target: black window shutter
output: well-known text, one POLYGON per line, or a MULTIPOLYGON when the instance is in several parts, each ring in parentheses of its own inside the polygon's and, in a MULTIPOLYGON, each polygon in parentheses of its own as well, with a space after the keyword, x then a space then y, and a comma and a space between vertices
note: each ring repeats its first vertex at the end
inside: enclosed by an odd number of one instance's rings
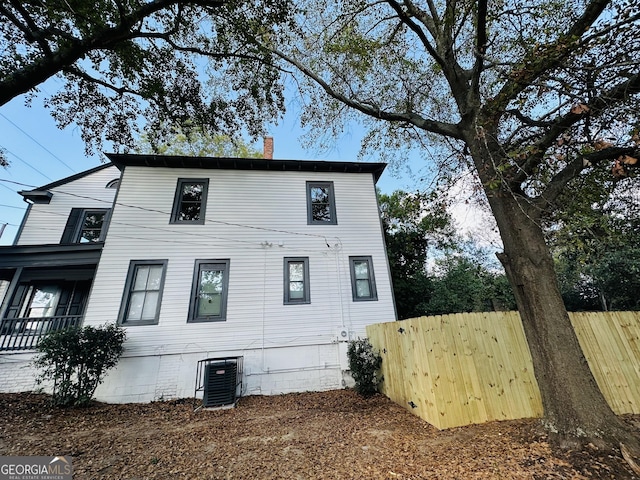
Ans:
POLYGON ((84 310, 84 306, 87 298, 88 298, 89 289, 91 282, 87 280, 88 281, 80 281, 76 282, 75 289, 72 296, 67 313, 67 315, 82 315, 84 310))
POLYGON ((61 290, 60 295, 57 306, 55 312, 55 316, 60 316, 67 315, 67 309, 69 305, 71 298, 71 294, 73 291, 73 282, 65 282, 58 285, 61 290))
POLYGON ((10 305, 5 314, 5 318, 18 318, 28 287, 28 285, 24 283, 19 284, 14 292, 10 305))
POLYGON ((82 208, 72 208, 72 209, 66 223, 60 243, 65 244, 71 243, 75 243, 77 239, 74 238, 77 231, 79 222, 82 221, 81 216, 82 208))

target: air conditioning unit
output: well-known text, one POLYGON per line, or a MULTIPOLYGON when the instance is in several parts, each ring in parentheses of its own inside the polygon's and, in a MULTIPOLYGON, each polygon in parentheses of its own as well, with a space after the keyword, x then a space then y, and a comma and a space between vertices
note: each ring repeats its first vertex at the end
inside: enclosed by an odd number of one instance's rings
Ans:
POLYGON ((204 386, 203 407, 215 407, 234 404, 236 399, 237 373, 237 362, 215 362, 206 364, 204 374, 204 386))

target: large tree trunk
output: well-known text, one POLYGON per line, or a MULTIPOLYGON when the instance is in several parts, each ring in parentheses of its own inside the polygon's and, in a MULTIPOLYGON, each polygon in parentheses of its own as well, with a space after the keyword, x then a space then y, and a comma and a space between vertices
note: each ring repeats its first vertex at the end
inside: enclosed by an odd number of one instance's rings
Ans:
POLYGON ((544 423, 556 442, 567 448, 590 442, 605 448, 618 448, 620 441, 637 452, 638 442, 630 430, 612 411, 598 387, 586 361, 571 324, 559 290, 552 258, 536 214, 528 203, 520 202, 514 194, 503 191, 495 195, 489 194, 489 202, 498 225, 505 250, 499 256, 514 292, 532 357, 536 378, 540 389, 544 411, 544 423))

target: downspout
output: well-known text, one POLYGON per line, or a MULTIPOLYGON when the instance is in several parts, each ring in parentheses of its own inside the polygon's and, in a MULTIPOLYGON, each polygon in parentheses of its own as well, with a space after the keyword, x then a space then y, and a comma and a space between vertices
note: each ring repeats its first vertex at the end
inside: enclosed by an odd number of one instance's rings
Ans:
POLYGON ((18 242, 23 230, 32 207, 32 203, 30 202, 26 202, 28 205, 27 209, 23 217, 15 236, 12 245, 14 246, 18 245, 18 242))

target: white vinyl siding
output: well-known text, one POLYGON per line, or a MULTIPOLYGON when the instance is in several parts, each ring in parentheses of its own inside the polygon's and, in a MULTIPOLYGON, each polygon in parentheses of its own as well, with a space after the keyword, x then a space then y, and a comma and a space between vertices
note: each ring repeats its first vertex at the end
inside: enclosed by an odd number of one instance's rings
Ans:
POLYGON ((49 204, 32 204, 20 236, 16 241, 16 245, 59 244, 68 218, 72 208, 81 208, 89 210, 105 210, 111 208, 116 194, 116 189, 110 188, 105 188, 108 183, 120 176, 120 172, 115 166, 111 166, 51 189, 53 196, 49 204))
POLYGON ((101 324, 116 318, 130 259, 168 258, 165 285, 158 324, 151 327, 129 329, 127 347, 130 355, 188 352, 241 352, 249 348, 314 345, 331 342, 339 328, 348 328, 363 337, 366 324, 395 320, 395 316, 372 174, 320 173, 126 167, 111 219, 108 237, 98 268, 84 324, 101 324), (231 259, 225 322, 188 323, 194 264, 196 259, 231 259), (209 178, 205 225, 170 224, 178 178, 209 178), (283 303, 283 257, 308 257, 310 266, 309 281, 313 302, 292 307, 283 303), (308 225, 307 182, 333 182, 335 209, 341 219, 339 225, 308 225), (378 302, 352 302, 349 256, 371 256, 376 274, 378 302))

